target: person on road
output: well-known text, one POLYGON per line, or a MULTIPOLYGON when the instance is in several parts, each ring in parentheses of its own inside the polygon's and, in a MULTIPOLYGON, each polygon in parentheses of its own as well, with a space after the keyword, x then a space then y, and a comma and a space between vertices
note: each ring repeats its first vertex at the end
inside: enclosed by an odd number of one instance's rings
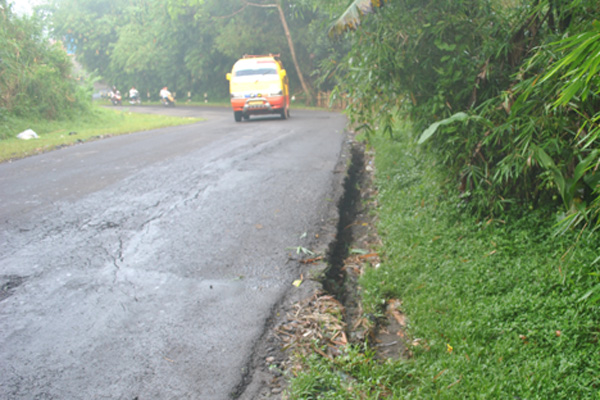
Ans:
POLYGON ((139 93, 135 86, 131 86, 133 87, 129 90, 129 96, 132 101, 137 101, 139 98, 139 93))
POLYGON ((160 91, 160 98, 165 101, 168 101, 171 94, 167 86, 164 86, 160 91))
POLYGON ((110 95, 110 99, 114 106, 115 105, 121 105, 121 102, 122 98, 121 93, 117 90, 116 86, 113 86, 110 95))

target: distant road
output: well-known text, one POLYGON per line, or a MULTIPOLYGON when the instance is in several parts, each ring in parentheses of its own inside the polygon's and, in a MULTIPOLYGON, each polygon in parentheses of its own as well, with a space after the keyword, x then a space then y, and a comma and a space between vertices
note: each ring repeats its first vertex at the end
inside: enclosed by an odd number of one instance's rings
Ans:
POLYGON ((289 247, 306 246, 327 223, 325 217, 335 205, 328 201, 339 188, 334 170, 340 158, 344 135, 345 117, 335 113, 292 110, 292 119, 284 121, 272 116, 235 124, 231 109, 186 107, 142 107, 134 111, 203 117, 207 120, 190 125, 137 133, 90 142, 0 165, 0 399, 227 399, 240 382, 272 309, 298 277, 298 266, 288 261, 289 247))

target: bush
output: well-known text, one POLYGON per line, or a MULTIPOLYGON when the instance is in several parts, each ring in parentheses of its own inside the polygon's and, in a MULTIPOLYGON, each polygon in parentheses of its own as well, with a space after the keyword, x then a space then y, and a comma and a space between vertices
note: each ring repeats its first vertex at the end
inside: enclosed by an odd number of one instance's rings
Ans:
POLYGON ((372 129, 384 124, 390 134, 398 110, 415 126, 415 140, 429 126, 424 144, 435 154, 435 163, 444 163, 451 177, 450 184, 459 188, 462 200, 471 213, 480 216, 501 216, 506 210, 543 206, 562 208, 566 218, 564 226, 598 227, 600 212, 600 153, 599 74, 600 56, 598 43, 600 6, 596 0, 560 2, 551 0, 511 1, 461 0, 425 1, 410 0, 389 3, 373 16, 368 18, 351 38, 354 45, 343 66, 337 69, 341 83, 339 89, 350 95, 349 115, 355 124, 372 129))
POLYGON ((89 89, 82 86, 72 77, 73 62, 59 43, 53 43, 45 36, 42 22, 36 17, 17 17, 6 4, 6 0, 0 0, 0 61, 2 68, 0 75, 0 107, 5 113, 17 116, 26 116, 33 119, 37 118, 54 119, 67 117, 88 110, 91 103, 91 93, 89 89))

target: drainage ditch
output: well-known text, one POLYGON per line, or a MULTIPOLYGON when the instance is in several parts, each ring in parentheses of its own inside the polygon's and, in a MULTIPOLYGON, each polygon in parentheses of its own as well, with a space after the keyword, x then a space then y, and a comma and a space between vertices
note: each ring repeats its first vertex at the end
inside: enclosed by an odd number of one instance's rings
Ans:
POLYGON ((353 268, 349 268, 348 261, 358 256, 351 251, 351 247, 370 248, 373 243, 374 231, 366 205, 370 192, 370 179, 365 167, 366 156, 364 146, 360 143, 352 143, 348 150, 350 164, 346 166, 341 195, 337 204, 337 226, 332 230, 335 236, 325 249, 326 266, 322 264, 323 269, 314 264, 315 276, 310 265, 304 264, 305 281, 296 293, 304 293, 305 297, 287 299, 273 309, 273 317, 267 323, 254 355, 247 365, 242 381, 232 394, 233 398, 244 400, 281 398, 289 371, 297 367, 297 356, 316 352, 324 354, 319 343, 328 343, 325 357, 335 357, 340 345, 363 342, 375 326, 372 320, 364 329, 356 327, 365 319, 361 310, 357 283, 359 274, 353 268), (318 277, 318 282, 313 285, 309 282, 318 277), (343 321, 336 319, 340 313, 343 321))
POLYGON ((377 359, 393 359, 411 357, 405 342, 405 318, 401 310, 401 301, 392 299, 380 310, 381 314, 378 318, 369 314, 364 314, 361 304, 358 280, 364 269, 370 266, 377 268, 380 261, 378 254, 372 251, 380 242, 374 223, 375 218, 370 211, 375 200, 370 154, 366 153, 363 145, 358 143, 351 147, 351 164, 343 185, 344 191, 338 205, 339 220, 337 228, 337 238, 331 243, 328 253, 328 268, 322 281, 322 287, 342 305, 348 343, 361 344, 367 342, 374 351, 377 359))
MULTIPOLYGON (((350 252, 350 247, 354 241, 354 226, 356 222, 356 216, 361 206, 361 187, 363 182, 364 162, 364 145, 356 143, 351 146, 351 162, 343 186, 343 194, 338 203, 338 211, 339 215, 336 238, 330 245, 327 253, 328 267, 325 272, 325 276, 321 282, 325 291, 334 297, 344 305, 348 305, 355 293, 350 293, 354 288, 347 280, 347 275, 344 270, 345 262, 350 252)), ((351 321, 346 321, 348 326, 351 321)))

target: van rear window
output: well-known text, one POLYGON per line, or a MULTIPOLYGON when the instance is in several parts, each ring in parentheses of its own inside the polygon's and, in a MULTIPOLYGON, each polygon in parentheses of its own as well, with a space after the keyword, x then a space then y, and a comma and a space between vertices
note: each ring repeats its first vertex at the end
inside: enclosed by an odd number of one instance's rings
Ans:
POLYGON ((245 76, 258 75, 277 75, 277 71, 276 68, 263 66, 265 67, 258 68, 246 69, 237 70, 233 73, 237 77, 245 76))

